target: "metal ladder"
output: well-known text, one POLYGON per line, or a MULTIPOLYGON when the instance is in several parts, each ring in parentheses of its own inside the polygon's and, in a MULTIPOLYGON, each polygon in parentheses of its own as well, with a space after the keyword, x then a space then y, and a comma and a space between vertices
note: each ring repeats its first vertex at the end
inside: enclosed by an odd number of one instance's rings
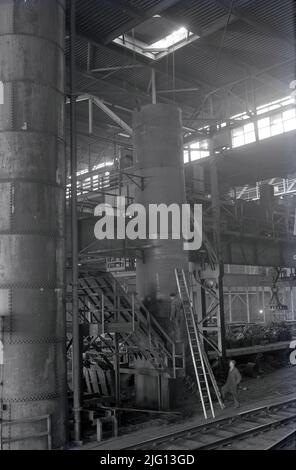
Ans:
POLYGON ((193 364, 199 393, 205 419, 211 414, 214 419, 215 415, 210 385, 213 387, 213 392, 216 397, 222 410, 224 406, 221 400, 220 394, 214 375, 200 339, 200 333, 197 327, 192 303, 190 297, 184 270, 179 269, 175 269, 175 275, 179 294, 183 309, 188 337, 192 360, 193 364))

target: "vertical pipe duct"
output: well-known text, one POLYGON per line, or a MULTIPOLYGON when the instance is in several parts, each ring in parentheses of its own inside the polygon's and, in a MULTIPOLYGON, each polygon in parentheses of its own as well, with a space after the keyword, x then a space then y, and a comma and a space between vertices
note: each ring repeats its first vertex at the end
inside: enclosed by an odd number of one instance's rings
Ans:
MULTIPOLYGON (((137 189, 136 201, 142 204, 148 209, 149 204, 164 204, 169 205, 175 203, 180 205, 185 203, 185 192, 183 154, 183 145, 181 119, 181 112, 175 105, 159 104, 144 106, 140 111, 134 113, 134 143, 135 159, 138 170, 138 174, 144 178, 144 190, 137 189)), ((158 318, 167 318, 167 308, 170 293, 177 291, 174 268, 187 268, 187 255, 183 248, 183 240, 172 240, 170 234, 168 240, 149 240, 150 249, 145 250, 144 259, 137 259, 137 292, 143 298, 149 296, 161 302, 162 307, 158 309, 158 318)))
POLYGON ((48 436, 35 436, 48 430, 44 416, 50 415, 52 428, 52 447, 57 448, 63 446, 66 440, 65 425, 66 394, 65 377, 64 273, 64 162, 64 64, 65 0, 5 0, 1 2, 0 27, 0 79, 4 85, 4 104, 0 105, 0 313, 2 320, 1 340, 3 344, 2 382, 0 388, 2 431, 0 439, 2 449, 46 449, 50 443, 48 436))
MULTIPOLYGON (((148 211, 149 204, 164 204, 168 206, 174 203, 180 205, 185 203, 185 190, 183 160, 183 146, 181 116, 180 110, 175 105, 154 104, 144 106, 140 111, 134 113, 134 151, 138 174, 144 178, 144 189, 138 189, 136 195, 136 202, 143 204, 148 211)), ((168 333, 173 334, 169 323, 170 307, 170 293, 177 293, 177 289, 174 271, 175 268, 188 269, 187 253, 183 249, 183 240, 172 240, 170 233, 168 239, 159 239, 146 241, 150 248, 144 250, 143 258, 137 259, 136 274, 137 292, 142 299, 150 298, 151 311, 168 333)), ((157 381, 151 377, 136 375, 136 389, 138 406, 155 406, 157 402, 157 381)), ((167 383, 163 377, 162 384, 162 391, 163 397, 168 397, 167 383)), ((169 407, 167 399, 165 407, 169 407)), ((158 239, 160 234, 158 230, 158 239)))
POLYGON ((70 90, 71 94, 70 101, 70 130, 71 136, 70 140, 71 162, 71 220, 72 264, 72 358, 72 373, 73 395, 74 438, 74 440, 77 445, 81 443, 81 400, 82 396, 81 379, 81 358, 79 317, 78 302, 78 231, 77 208, 77 149, 76 126, 76 70, 75 55, 76 33, 76 0, 72 0, 70 6, 70 90))

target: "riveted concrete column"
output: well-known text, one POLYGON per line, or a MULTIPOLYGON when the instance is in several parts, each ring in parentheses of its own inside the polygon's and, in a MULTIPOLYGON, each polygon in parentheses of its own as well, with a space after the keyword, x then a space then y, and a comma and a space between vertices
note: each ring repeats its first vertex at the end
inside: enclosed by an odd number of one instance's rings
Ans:
POLYGON ((0 385, 1 417, 5 422, 2 428, 1 449, 46 449, 50 443, 48 436, 33 437, 39 433, 47 432, 46 414, 50 416, 51 424, 52 446, 56 448, 65 445, 65 423, 66 395, 65 378, 64 278, 64 82, 65 0, 0 0, 0 79, 4 85, 4 104, 0 104, 0 294, 1 338, 3 349, 2 381, 0 385), (28 439, 18 440, 27 436, 34 436, 28 439))

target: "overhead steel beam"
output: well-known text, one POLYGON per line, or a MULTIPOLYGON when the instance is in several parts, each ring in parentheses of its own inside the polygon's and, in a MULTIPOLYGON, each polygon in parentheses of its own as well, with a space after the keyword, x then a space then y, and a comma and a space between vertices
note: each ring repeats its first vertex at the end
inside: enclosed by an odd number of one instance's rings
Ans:
POLYGON ((126 123, 115 113, 101 100, 95 96, 93 95, 86 94, 86 95, 81 96, 78 98, 80 102, 81 101, 87 100, 93 103, 100 109, 110 118, 131 136, 133 135, 133 131, 131 127, 126 123))
MULTIPOLYGON (((109 106, 117 108, 126 112, 132 114, 134 110, 126 108, 121 107, 105 101, 88 94, 77 95, 76 102, 88 101, 89 105, 91 103, 97 104, 91 98, 95 98, 103 104, 106 108, 109 106)), ((90 137, 90 134, 93 134, 94 123, 93 122, 93 110, 89 114, 89 125, 88 129, 92 131, 91 133, 89 130, 89 134, 85 133, 81 133, 77 132, 77 134, 83 135, 85 137, 90 137)), ((183 125, 183 130, 187 132, 193 132, 199 136, 204 137, 203 133, 196 131, 196 129, 184 126, 183 125)), ((108 108, 111 113, 123 122, 116 114, 112 112, 112 110, 108 108)), ((129 142, 118 141, 118 143, 127 145, 129 142)), ((125 122, 125 125, 129 127, 130 130, 129 135, 132 135, 132 130, 125 122)), ((106 138, 101 137, 97 136, 97 139, 102 139, 106 140, 106 138)), ((67 99, 66 104, 68 104, 71 102, 67 99)), ((127 129, 124 128, 125 131, 128 132, 127 129)), ((114 121, 118 124, 120 122, 114 121)), ((111 138, 109 141, 113 141, 111 138)))
POLYGON ((200 91, 200 88, 194 87, 192 88, 188 88, 170 89, 165 89, 157 90, 157 93, 180 93, 200 91))
MULTIPOLYGON (((220 88, 216 88, 214 84, 209 83, 208 81, 204 81, 199 78, 193 77, 183 76, 179 71, 175 75, 176 79, 188 84, 190 87, 195 86, 199 86, 204 93, 207 93, 215 89, 218 93, 219 89, 220 88)), ((203 39, 212 34, 213 34, 223 28, 227 19, 227 15, 225 15, 215 22, 207 28, 201 27, 194 28, 194 32, 191 27, 192 32, 198 35, 203 39)), ((137 55, 137 60, 143 65, 151 68, 155 68, 157 72, 167 75, 167 73, 162 64, 157 64, 153 61, 147 62, 148 61, 138 56, 137 55)), ((95 47, 99 48, 106 47, 105 41, 99 43, 87 34, 85 34, 82 29, 78 30, 78 34, 80 38, 89 42, 95 47)), ((177 24, 177 19, 171 15, 166 15, 171 21, 177 24)))
MULTIPOLYGON (((118 56, 122 56, 122 54, 118 52, 118 47, 113 43, 107 46, 100 42, 96 40, 87 33, 86 33, 81 29, 78 28, 77 33, 81 40, 86 41, 91 44, 95 47, 99 49, 105 49, 112 50, 118 54, 118 56)), ((190 87, 194 86, 198 86, 203 89, 207 92, 211 90, 214 86, 212 86, 208 83, 198 78, 194 77, 195 78, 186 76, 179 72, 175 76, 176 79, 183 82, 190 87)), ((146 67, 151 69, 154 68, 157 72, 162 74, 167 77, 166 65, 164 64, 158 63, 153 60, 149 61, 145 58, 137 55, 137 61, 141 66, 146 67)))
MULTIPOLYGON (((136 96, 147 100, 148 103, 149 99, 149 95, 145 91, 134 88, 121 84, 113 82, 105 82, 102 78, 98 77, 93 74, 89 72, 84 71, 80 69, 77 72, 77 74, 84 78, 88 78, 94 82, 94 84, 101 85, 101 93, 111 93, 112 95, 117 93, 128 94, 136 96), (108 92, 102 90, 102 86, 108 86, 112 86, 113 90, 108 92)), ((85 91, 84 89, 80 91, 85 91)))
POLYGON ((121 70, 138 68, 142 68, 145 66, 141 64, 130 64, 128 65, 122 65, 110 67, 100 68, 91 69, 88 71, 93 72, 105 72, 121 70))
MULTIPOLYGON (((148 103, 151 102, 151 95, 143 90, 139 90, 135 89, 130 86, 125 86, 121 84, 115 84, 114 82, 110 83, 108 81, 108 85, 111 85, 114 89, 113 93, 122 93, 135 95, 135 97, 138 97, 148 103)), ((77 74, 84 78, 88 78, 99 85, 103 85, 106 86, 106 82, 105 82, 100 78, 86 71, 77 70, 77 74)), ((163 102, 172 103, 172 101, 162 96, 161 99, 163 102)), ((192 112, 194 108, 187 106, 187 112, 192 112)), ((115 105, 116 108, 120 109, 121 107, 115 105)), ((103 103, 108 104, 105 99, 103 103)), ((163 71, 159 73, 164 73, 163 71)), ((102 94, 106 92, 101 92, 102 94)), ((186 117, 183 119, 186 120, 186 117)), ((85 90, 81 90, 82 92, 85 90)), ((184 108, 183 111, 184 114, 184 108)))

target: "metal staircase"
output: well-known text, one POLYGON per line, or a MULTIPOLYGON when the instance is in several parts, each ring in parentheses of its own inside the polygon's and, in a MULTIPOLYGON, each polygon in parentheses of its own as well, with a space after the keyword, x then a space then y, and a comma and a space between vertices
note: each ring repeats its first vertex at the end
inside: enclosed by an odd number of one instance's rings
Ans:
POLYGON ((215 417, 213 402, 213 398, 217 400, 222 410, 224 406, 221 400, 220 394, 214 375, 200 339, 200 333, 196 324, 195 318, 195 314, 190 297, 184 270, 175 269, 175 273, 178 290, 182 305, 185 319, 186 327, 190 349, 197 385, 204 415, 206 419, 211 415, 215 417))
MULTIPOLYGON (((127 294, 119 282, 111 273, 103 271, 94 271, 90 272, 82 272, 79 277, 79 310, 81 323, 86 327, 89 336, 95 339, 96 343, 106 350, 109 348, 110 352, 114 349, 113 338, 114 333, 117 333, 121 350, 126 352, 130 356, 139 355, 150 363, 155 368, 166 373, 171 377, 176 377, 184 374, 184 352, 178 353, 174 342, 142 303, 138 300, 136 296, 127 294)), ((68 318, 71 322, 71 304, 69 304, 68 313, 68 318)))

